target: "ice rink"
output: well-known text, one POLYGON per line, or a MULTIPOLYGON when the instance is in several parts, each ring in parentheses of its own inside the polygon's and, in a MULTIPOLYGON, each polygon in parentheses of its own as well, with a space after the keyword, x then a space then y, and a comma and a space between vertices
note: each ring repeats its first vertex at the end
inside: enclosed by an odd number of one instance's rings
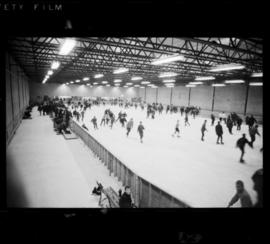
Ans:
MULTIPOLYGON (((237 139, 241 137, 245 132, 249 141, 248 127, 243 123, 241 131, 237 131, 235 125, 233 128, 233 135, 230 135, 226 126, 223 121, 222 124, 224 133, 223 136, 224 145, 216 145, 216 139, 215 128, 211 124, 210 118, 195 117, 189 116, 189 120, 190 126, 184 127, 184 118, 180 113, 166 114, 165 110, 160 116, 157 112, 155 118, 156 119, 146 118, 146 107, 143 111, 138 107, 136 110, 134 107, 125 109, 118 106, 103 105, 99 106, 94 106, 86 111, 84 119, 84 123, 88 128, 90 134, 109 150, 130 169, 140 176, 192 207, 226 207, 228 203, 235 193, 235 181, 242 180, 253 201, 256 202, 256 193, 253 189, 253 183, 251 179, 252 174, 263 165, 262 160, 262 137, 256 136, 256 140, 253 149, 246 145, 245 164, 239 163, 240 154, 240 150, 235 146, 237 139), (100 126, 101 119, 105 109, 109 108, 117 117, 119 111, 125 111, 127 114, 127 120, 134 118, 134 126, 130 133, 129 137, 126 136, 126 129, 122 127, 119 121, 114 125, 112 129, 108 126, 100 126), (143 143, 140 143, 137 127, 141 120, 145 128, 143 143), (172 137, 177 119, 180 119, 180 138, 172 137), (201 126, 206 118, 208 131, 205 132, 205 142, 201 141, 201 126), (93 125, 90 121, 94 115, 97 117, 99 129, 94 131, 93 125)), ((259 126, 259 131, 262 136, 262 126, 259 126)), ((232 207, 241 207, 239 202, 232 207)), ((82 124, 81 120, 78 124, 82 124)))

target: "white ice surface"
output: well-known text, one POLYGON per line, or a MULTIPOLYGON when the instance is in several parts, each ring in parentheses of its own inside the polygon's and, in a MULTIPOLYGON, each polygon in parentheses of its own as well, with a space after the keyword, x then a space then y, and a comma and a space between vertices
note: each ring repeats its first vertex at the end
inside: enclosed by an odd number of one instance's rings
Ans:
MULTIPOLYGON (((245 133, 249 139, 247 126, 243 123, 241 131, 236 131, 236 127, 233 128, 233 135, 230 135, 226 126, 222 123, 224 132, 223 139, 225 145, 217 145, 214 126, 211 126, 211 120, 207 118, 207 130, 204 143, 200 140, 201 136, 200 129, 205 118, 198 117, 194 120, 190 115, 189 119, 190 127, 184 127, 184 115, 182 118, 180 113, 174 114, 164 113, 160 116, 157 112, 155 120, 146 118, 146 108, 143 112, 140 108, 130 108, 126 109, 115 106, 95 106, 87 110, 85 114, 84 122, 89 129, 89 133, 107 148, 129 168, 137 174, 168 193, 176 197, 180 200, 193 207, 226 207, 231 198, 235 193, 235 180, 243 180, 246 188, 254 203, 256 200, 256 194, 253 188, 252 175, 257 169, 262 168, 262 153, 259 151, 262 146, 262 137, 257 136, 254 145, 254 149, 249 148, 246 144, 246 153, 244 157, 246 164, 239 164, 240 150, 235 147, 237 139, 241 137, 242 133, 245 133), (126 136, 126 129, 122 128, 119 121, 114 125, 113 129, 99 126, 103 113, 106 108, 110 108, 117 117, 119 110, 126 111, 128 118, 134 118, 134 128, 132 129, 128 138, 126 136), (137 128, 140 120, 145 127, 143 144, 140 143, 137 128), (180 119, 180 138, 172 137, 177 119, 180 119), (90 121, 95 114, 98 120, 99 130, 94 130, 90 121)), ((233 207, 240 207, 239 202, 233 207)), ((261 126, 259 130, 262 135, 261 126)), ((79 124, 83 124, 80 120, 79 124)))

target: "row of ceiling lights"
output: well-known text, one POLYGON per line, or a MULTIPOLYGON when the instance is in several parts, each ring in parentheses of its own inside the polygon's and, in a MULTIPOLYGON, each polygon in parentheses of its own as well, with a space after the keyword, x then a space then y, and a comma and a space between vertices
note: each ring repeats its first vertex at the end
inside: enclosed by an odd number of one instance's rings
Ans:
MULTIPOLYGON (((218 72, 236 70, 240 70, 245 68, 245 66, 240 64, 235 64, 231 63, 233 64, 228 64, 218 65, 214 67, 213 67, 208 71, 214 72, 218 72)), ((151 62, 151 65, 160 65, 178 61, 182 61, 186 58, 182 55, 172 55, 174 56, 164 57, 160 58, 151 62)), ((76 45, 76 40, 67 38, 61 47, 59 53, 59 55, 67 55, 73 50, 76 45)), ((59 68, 60 64, 61 63, 57 61, 53 61, 51 68, 48 72, 44 79, 42 83, 45 83, 53 73, 53 70, 55 70, 59 68)), ((159 78, 174 77, 179 75, 173 72, 167 72, 159 75, 159 78)), ((113 74, 120 74, 128 72, 130 70, 127 68, 123 67, 113 71, 113 74)), ((194 80, 213 80, 216 78, 212 76, 210 77, 198 77, 194 80)), ((250 75, 252 76, 250 77, 262 77, 262 73, 254 73, 250 75)), ((130 80, 137 81, 135 80, 140 80, 143 78, 141 77, 134 77, 130 80)), ((105 75, 101 74, 97 74, 94 78, 101 78, 105 75)), ((89 80, 89 77, 87 77, 82 80, 86 81, 89 80)), ((80 80, 76 80, 76 82, 80 82, 80 80)))

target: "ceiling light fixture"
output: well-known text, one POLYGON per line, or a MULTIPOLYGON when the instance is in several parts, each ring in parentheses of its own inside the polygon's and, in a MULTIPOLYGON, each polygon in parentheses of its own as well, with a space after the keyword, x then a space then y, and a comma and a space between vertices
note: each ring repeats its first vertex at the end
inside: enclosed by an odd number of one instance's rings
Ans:
POLYGON ((72 51, 76 44, 76 41, 73 39, 66 39, 64 43, 61 47, 59 53, 59 55, 66 55, 70 53, 72 51))
POLYGON ((197 77, 194 79, 198 81, 211 80, 215 80, 215 77, 211 76, 208 76, 204 77, 197 77))
POLYGON ((53 61, 52 66, 51 64, 51 69, 55 70, 59 68, 60 64, 61 63, 57 61, 53 61))
POLYGON ((179 61, 181 60, 182 61, 185 59, 183 55, 173 55, 175 56, 171 56, 158 59, 151 62, 151 65, 159 65, 163 64, 168 63, 179 61))
POLYGON ((162 73, 157 77, 161 78, 170 77, 174 77, 178 75, 177 73, 171 72, 164 72, 166 73, 162 73))
POLYGON ((244 65, 238 64, 226 64, 224 65, 218 65, 210 69, 209 71, 214 72, 224 71, 237 70, 244 69, 245 67, 244 65))
POLYGON ((129 71, 129 69, 127 68, 120 68, 116 70, 112 73, 117 74, 124 73, 129 71))

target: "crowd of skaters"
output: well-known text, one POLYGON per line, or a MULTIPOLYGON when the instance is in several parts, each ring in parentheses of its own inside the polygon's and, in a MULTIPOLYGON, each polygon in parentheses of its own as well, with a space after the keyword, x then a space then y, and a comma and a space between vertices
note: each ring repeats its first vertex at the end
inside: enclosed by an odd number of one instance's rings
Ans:
MULTIPOLYGON (((54 121, 57 126, 58 133, 61 133, 67 129, 69 123, 69 119, 72 117, 79 121, 84 121, 84 116, 87 108, 91 109, 92 106, 106 105, 109 102, 102 100, 93 100, 89 99, 75 103, 69 98, 67 102, 60 99, 53 99, 44 101, 37 106, 41 116, 42 115, 54 114, 54 121), (69 110, 65 103, 73 109, 69 110)), ((216 116, 211 113, 211 126, 215 125, 215 130, 217 137, 216 144, 224 144, 223 137, 223 128, 222 123, 224 123, 228 130, 229 134, 233 135, 233 127, 236 126, 236 131, 241 131, 243 120, 240 116, 233 112, 227 115, 223 112, 216 116), (216 126, 215 124, 216 119, 217 121, 216 126)), ((123 129, 126 128, 126 136, 128 137, 134 125, 134 121, 132 117, 127 122, 127 113, 120 111, 117 116, 109 109, 105 109, 103 116, 100 122, 100 127, 108 126, 112 129, 114 124, 119 121, 123 129)), ((246 139, 246 134, 242 134, 242 137, 236 141, 236 147, 240 149, 241 153, 240 160, 241 164, 245 162, 243 158, 245 151, 245 145, 248 144, 252 149, 257 135, 261 136, 258 130, 258 121, 251 115, 245 117, 245 122, 249 129, 250 140, 246 139)), ((109 104, 113 106, 118 106, 124 108, 134 107, 135 109, 139 108, 143 111, 146 106, 146 118, 150 118, 155 119, 155 113, 162 114, 165 108, 161 103, 148 103, 144 102, 134 103, 115 100, 110 100, 109 104)), ((166 105, 166 114, 179 113, 184 116, 185 126, 190 126, 189 121, 189 115, 195 119, 200 112, 200 108, 193 106, 182 106, 166 105)), ((241 201, 242 207, 250 206, 250 200, 244 200, 241 198, 250 198, 244 189, 244 183, 239 180, 236 184, 237 192, 230 202, 228 206, 233 205, 237 200, 242 199, 241 201), (242 190, 245 193, 241 193, 242 190)), ((143 141, 143 137, 145 128, 141 120, 137 128, 141 144, 143 141)), ((201 130, 201 140, 204 141, 205 134, 208 130, 207 127, 207 120, 204 120, 201 130)), ((180 122, 177 120, 173 136, 180 137, 180 122)), ((90 122, 92 123, 95 130, 99 129, 97 117, 94 115, 90 122)), ((87 126, 83 122, 82 127, 88 130, 87 126)))

